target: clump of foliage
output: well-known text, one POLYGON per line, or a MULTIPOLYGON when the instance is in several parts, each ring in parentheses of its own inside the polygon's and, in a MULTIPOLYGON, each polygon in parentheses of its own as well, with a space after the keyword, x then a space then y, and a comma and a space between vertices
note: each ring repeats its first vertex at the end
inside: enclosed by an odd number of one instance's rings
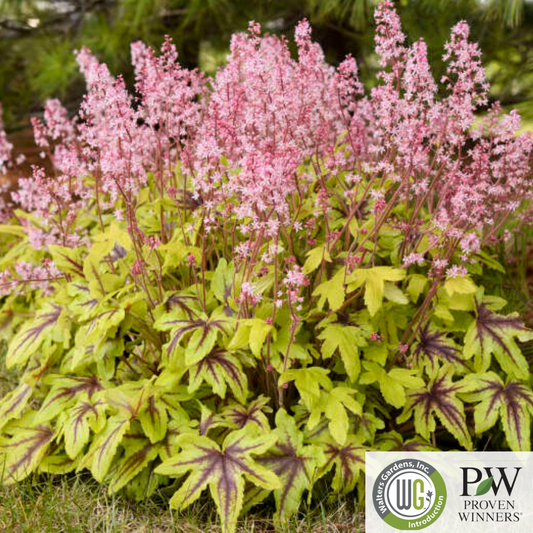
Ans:
POLYGON ((506 301, 485 293, 484 279, 502 268, 492 255, 494 247, 531 219, 532 135, 514 133, 521 123, 516 111, 503 116, 495 103, 481 120, 474 113, 488 104, 486 82, 477 45, 469 42, 467 24, 455 25, 445 51, 447 66, 442 99, 430 71, 423 40, 408 46, 390 1, 377 7, 376 50, 381 59, 380 83, 365 96, 352 56, 335 69, 328 65, 305 20, 296 27, 297 59, 291 57, 286 39, 262 34, 258 23, 233 37, 228 62, 212 79, 181 67, 170 39, 165 42, 160 55, 141 43, 131 45, 136 82, 134 95, 84 48, 76 56, 88 84, 79 115, 72 120, 58 101, 47 102, 43 121, 34 120, 36 141, 54 164, 54 176, 37 167, 3 208, 0 336, 7 342, 6 365, 20 372, 19 385, 0 401, 2 469, 5 483, 13 483, 35 472, 61 473, 87 469, 112 492, 124 490, 139 499, 164 485, 176 488, 170 505, 182 508, 194 502, 207 487, 218 508, 223 531, 232 531, 240 514, 273 494, 279 522, 289 518, 319 478, 329 480, 332 492, 345 494, 357 488, 366 450, 433 449, 491 447, 529 450, 533 400, 528 362, 520 347, 533 336, 516 314, 502 314, 506 301))

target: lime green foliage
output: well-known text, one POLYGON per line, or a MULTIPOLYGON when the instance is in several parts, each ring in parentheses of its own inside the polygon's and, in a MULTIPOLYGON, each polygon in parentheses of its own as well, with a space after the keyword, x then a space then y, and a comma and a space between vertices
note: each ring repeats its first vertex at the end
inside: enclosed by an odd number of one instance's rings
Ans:
MULTIPOLYGON (((426 266, 400 266, 398 230, 384 224, 379 230, 372 260, 351 270, 324 245, 325 230, 318 229, 319 246, 291 250, 311 281, 301 294, 304 301, 298 322, 282 307, 274 313, 276 276, 272 266, 253 285, 261 300, 251 308, 238 303, 243 284, 236 265, 224 253, 227 241, 205 237, 192 212, 169 201, 164 220, 173 231, 165 244, 151 248, 147 242, 141 252, 146 259, 142 276, 131 275, 138 252, 124 223, 103 212, 101 226, 95 205, 78 214, 80 226, 88 229, 88 238, 73 249, 54 246, 37 252, 29 245, 26 229, 13 223, 1 242, 2 270, 20 261, 36 262, 52 258, 64 274, 53 282, 53 292, 35 289, 2 297, 0 337, 7 342, 5 365, 19 373, 18 383, 0 400, 0 449, 4 484, 14 484, 35 473, 88 472, 112 494, 122 491, 139 501, 163 489, 175 508, 185 509, 209 489, 225 532, 233 531, 241 514, 260 502, 276 505, 276 524, 291 520, 307 497, 313 501, 318 483, 339 495, 358 490, 366 449, 484 448, 489 433, 494 443, 515 450, 530 450, 530 419, 533 409, 529 364, 521 349, 532 334, 514 314, 504 314, 505 300, 485 294, 481 283, 492 267, 476 263, 467 275, 442 280, 430 277, 426 266)), ((160 223, 157 202, 137 210, 139 227, 148 235, 157 233, 160 223)), ((341 215, 332 222, 340 227, 346 221, 341 215)), ((153 181, 140 196, 149 197, 153 181)))

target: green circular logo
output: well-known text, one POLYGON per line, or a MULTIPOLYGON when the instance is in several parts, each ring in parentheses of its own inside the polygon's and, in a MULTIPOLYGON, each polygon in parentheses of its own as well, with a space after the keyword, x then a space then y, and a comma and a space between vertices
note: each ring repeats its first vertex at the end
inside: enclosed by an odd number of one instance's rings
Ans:
POLYGON ((444 509, 447 495, 446 488, 443 478, 435 468, 426 462, 413 459, 394 461, 381 471, 374 484, 372 496, 375 508, 379 516, 389 525, 399 530, 419 530, 429 526, 438 519, 444 509))

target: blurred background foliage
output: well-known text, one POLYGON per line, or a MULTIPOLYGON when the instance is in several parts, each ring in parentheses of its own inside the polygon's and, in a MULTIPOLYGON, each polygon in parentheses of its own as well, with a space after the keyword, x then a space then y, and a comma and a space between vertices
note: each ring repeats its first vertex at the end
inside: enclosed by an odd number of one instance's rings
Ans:
MULTIPOLYGON (((211 74, 225 61, 231 33, 246 29, 249 20, 260 21, 266 31, 291 35, 294 25, 305 16, 313 25, 314 38, 322 44, 330 61, 335 65, 350 51, 358 60, 364 82, 371 86, 377 63, 373 50, 373 26, 372 13, 377 0, 0 0, 0 99, 4 105, 6 124, 12 131, 27 124, 28 115, 38 112, 46 97, 58 97, 74 108, 83 93, 83 86, 72 51, 85 44, 116 73, 122 73, 131 84, 131 68, 129 64, 129 43, 137 38, 158 47, 166 33, 176 41, 182 64, 191 67, 198 66, 211 74)), ((451 26, 461 19, 467 20, 472 26, 472 39, 479 41, 483 51, 484 62, 492 84, 492 97, 501 100, 504 106, 517 107, 531 127, 533 120, 533 0, 395 0, 405 31, 411 41, 424 37, 428 44, 431 62, 436 78, 441 77, 443 45, 448 38, 451 26)))

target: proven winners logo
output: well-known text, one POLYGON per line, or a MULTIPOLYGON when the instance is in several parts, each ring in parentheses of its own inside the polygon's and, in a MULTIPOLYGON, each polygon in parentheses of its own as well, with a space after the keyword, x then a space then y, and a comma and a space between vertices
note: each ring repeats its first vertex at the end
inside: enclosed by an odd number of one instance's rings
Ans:
POLYGON ((375 509, 380 517, 389 525, 399 530, 419 530, 427 527, 435 522, 443 512, 446 503, 447 493, 443 478, 436 469, 427 462, 416 460, 400 460, 392 463, 382 470, 374 483, 372 497, 375 509))
POLYGON ((460 467, 462 471, 462 477, 461 510, 457 513, 461 522, 514 523, 520 520, 523 512, 517 511, 517 503, 513 497, 513 492, 519 475, 524 468, 518 466, 512 467, 495 466, 491 467, 460 467))

